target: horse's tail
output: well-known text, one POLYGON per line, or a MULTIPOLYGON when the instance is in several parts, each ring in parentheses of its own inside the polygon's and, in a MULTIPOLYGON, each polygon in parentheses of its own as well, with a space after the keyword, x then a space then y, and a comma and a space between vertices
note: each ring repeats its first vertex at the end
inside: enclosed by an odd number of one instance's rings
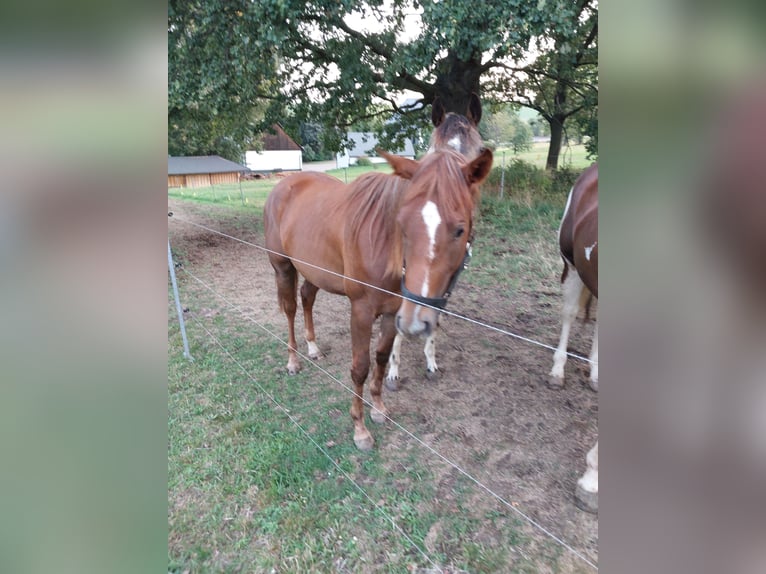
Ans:
MULTIPOLYGON (((297 303, 298 273, 294 266, 290 262, 290 266, 286 273, 287 280, 292 282, 292 289, 288 292, 294 293, 295 297, 294 301, 297 303)), ((280 312, 287 314, 287 311, 285 307, 286 302, 286 298, 282 296, 278 297, 280 312)), ((279 276, 275 273, 275 282, 279 292, 279 276)))

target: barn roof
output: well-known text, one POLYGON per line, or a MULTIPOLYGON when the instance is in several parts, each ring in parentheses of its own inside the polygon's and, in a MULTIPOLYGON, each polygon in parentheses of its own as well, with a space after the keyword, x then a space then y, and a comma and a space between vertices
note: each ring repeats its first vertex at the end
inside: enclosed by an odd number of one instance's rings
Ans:
MULTIPOLYGON (((350 157, 369 156, 376 156, 375 148, 379 146, 378 139, 374 133, 366 132, 348 132, 348 137, 351 141, 351 146, 348 150, 350 157)), ((389 152, 395 155, 410 156, 415 157, 415 152, 412 141, 408 139, 405 142, 404 148, 389 152)))
POLYGON ((272 129, 277 133, 273 134, 267 132, 262 135, 263 149, 265 151, 274 151, 287 150, 300 151, 302 148, 277 124, 273 124, 272 129))
POLYGON ((178 157, 168 156, 168 175, 178 175, 199 174, 220 173, 243 172, 250 171, 247 167, 215 155, 213 156, 192 156, 178 157))

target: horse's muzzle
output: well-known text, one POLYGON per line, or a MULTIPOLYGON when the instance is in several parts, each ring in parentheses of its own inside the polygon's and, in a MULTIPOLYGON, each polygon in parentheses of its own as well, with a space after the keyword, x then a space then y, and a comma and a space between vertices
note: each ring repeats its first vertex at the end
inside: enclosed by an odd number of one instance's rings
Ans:
POLYGON ((405 301, 396 316, 395 323, 398 333, 410 337, 418 336, 425 337, 432 334, 437 323, 438 312, 432 309, 418 305, 405 301))

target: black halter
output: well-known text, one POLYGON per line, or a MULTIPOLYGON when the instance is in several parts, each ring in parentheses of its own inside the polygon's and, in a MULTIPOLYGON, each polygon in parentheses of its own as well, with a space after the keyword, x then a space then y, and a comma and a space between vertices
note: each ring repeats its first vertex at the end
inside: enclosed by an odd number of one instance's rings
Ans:
POLYGON ((451 277, 450 281, 446 290, 442 297, 438 298, 424 297, 416 294, 407 289, 405 285, 405 278, 406 266, 402 268, 401 288, 401 292, 404 297, 412 302, 436 308, 442 310, 445 308, 449 297, 457 282, 459 276, 463 270, 467 268, 472 255, 470 242, 468 242, 466 248, 466 253, 461 264, 451 277))

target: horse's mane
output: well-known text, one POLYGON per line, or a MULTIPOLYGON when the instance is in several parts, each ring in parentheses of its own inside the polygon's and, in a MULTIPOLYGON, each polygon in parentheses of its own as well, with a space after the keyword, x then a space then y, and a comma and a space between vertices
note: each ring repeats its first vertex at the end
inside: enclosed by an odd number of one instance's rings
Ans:
POLYGON ((350 184, 349 204, 353 206, 349 224, 350 240, 358 245, 363 227, 367 225, 368 240, 371 245, 389 245, 390 249, 385 271, 387 275, 395 276, 401 274, 402 260, 402 238, 396 218, 407 181, 395 175, 374 172, 362 175, 350 184))
POLYGON ((440 208, 452 213, 463 213, 467 207, 474 208, 476 203, 471 196, 464 192, 466 186, 464 173, 462 169, 466 161, 465 156, 451 148, 447 147, 430 153, 424 156, 414 177, 405 201, 409 201, 424 195, 435 202, 440 208))
POLYGON ((453 113, 448 113, 443 121, 432 133, 430 143, 431 150, 451 149, 450 140, 457 136, 461 142, 461 148, 459 151, 468 159, 473 159, 478 156, 483 147, 483 143, 480 135, 478 131, 468 119, 461 115, 453 113))

